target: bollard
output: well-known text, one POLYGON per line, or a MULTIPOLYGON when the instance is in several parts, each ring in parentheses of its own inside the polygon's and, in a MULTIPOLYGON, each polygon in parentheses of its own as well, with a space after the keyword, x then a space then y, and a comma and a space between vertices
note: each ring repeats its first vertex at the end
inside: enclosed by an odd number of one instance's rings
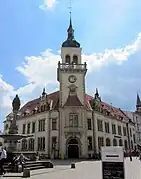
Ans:
POLYGON ((30 176, 30 169, 26 168, 23 170, 23 178, 31 177, 30 176))
POLYGON ((74 169, 75 167, 75 163, 71 163, 71 168, 74 169))
POLYGON ((19 165, 17 167, 17 172, 20 173, 22 172, 22 167, 23 166, 19 165))

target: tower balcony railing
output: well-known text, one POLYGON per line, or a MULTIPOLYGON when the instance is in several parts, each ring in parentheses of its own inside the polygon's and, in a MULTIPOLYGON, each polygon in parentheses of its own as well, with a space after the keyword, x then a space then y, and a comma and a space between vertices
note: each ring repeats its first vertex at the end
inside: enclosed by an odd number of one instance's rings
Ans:
POLYGON ((64 70, 67 71, 65 70, 70 71, 87 71, 87 66, 86 62, 83 64, 72 64, 60 63, 60 60, 58 63, 58 69, 64 71, 64 70))

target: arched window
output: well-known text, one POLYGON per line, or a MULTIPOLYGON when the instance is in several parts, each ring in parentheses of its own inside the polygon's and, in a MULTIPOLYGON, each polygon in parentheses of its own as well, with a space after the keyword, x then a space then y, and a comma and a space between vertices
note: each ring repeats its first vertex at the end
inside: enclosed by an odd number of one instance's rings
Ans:
POLYGON ((126 151, 128 149, 127 140, 124 141, 124 147, 126 151))
POLYGON ((123 144, 122 139, 119 139, 119 146, 123 146, 123 144))
POLYGON ((73 64, 78 64, 78 56, 74 55, 73 58, 73 64))
POLYGON ((22 150, 25 151, 27 150, 27 141, 28 140, 24 139, 22 141, 22 150))
POLYGON ((117 140, 115 139, 113 139, 113 146, 117 146, 117 140))
POLYGON ((106 146, 110 146, 111 144, 110 139, 108 138, 106 138, 106 146))
POLYGON ((70 64, 70 56, 68 55, 66 55, 65 60, 66 63, 69 64, 70 64))

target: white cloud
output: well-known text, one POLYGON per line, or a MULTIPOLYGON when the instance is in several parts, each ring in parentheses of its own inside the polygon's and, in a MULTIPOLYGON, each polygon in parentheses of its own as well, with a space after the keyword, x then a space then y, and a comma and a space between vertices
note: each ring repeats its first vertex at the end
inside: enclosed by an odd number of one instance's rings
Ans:
MULTIPOLYGON (((0 98, 1 112, 3 111, 2 108, 9 109, 11 109, 11 101, 12 99, 15 95, 17 92, 20 96, 23 104, 26 101, 39 96, 42 88, 46 85, 47 85, 47 92, 50 92, 51 90, 50 86, 55 84, 54 89, 57 87, 57 67, 58 61, 60 61, 61 60, 59 52, 56 53, 58 54, 54 54, 51 49, 47 49, 38 56, 29 56, 25 57, 25 59, 22 65, 16 68, 17 70, 27 78, 28 82, 28 84, 18 89, 14 89, 14 87, 6 82, 2 79, 2 76, 0 76, 0 94, 1 94, 0 98)), ((88 70, 89 76, 92 72, 96 72, 100 70, 105 66, 116 65, 122 64, 125 60, 126 62, 130 56, 141 50, 141 34, 140 32, 136 40, 132 43, 120 49, 109 49, 111 50, 106 49, 103 53, 95 53, 88 55, 84 54, 82 55, 83 61, 86 61, 88 65, 88 70)), ((101 89, 105 89, 105 85, 104 88, 102 86, 101 89)), ((121 77, 118 78, 121 79, 121 77)), ((107 91, 109 91, 108 88, 107 91)))
POLYGON ((56 3, 56 0, 44 0, 43 4, 39 6, 40 9, 45 10, 50 9, 54 7, 56 3))
MULTIPOLYGON (((51 83, 55 83, 57 82, 56 78, 57 72, 57 67, 58 61, 62 60, 61 59, 59 54, 54 54, 51 49, 47 49, 46 51, 42 52, 40 56, 35 56, 25 57, 25 60, 22 66, 16 68, 21 73, 27 78, 29 83, 34 83, 33 86, 47 84, 51 83)), ((128 58, 136 52, 140 50, 141 50, 141 34, 140 32, 136 40, 131 44, 124 47, 120 49, 107 49, 102 53, 95 53, 88 55, 84 54, 83 53, 82 58, 84 62, 86 61, 88 65, 88 72, 90 72, 98 70, 102 68, 103 66, 108 65, 112 63, 120 64, 127 60, 128 58)))
POLYGON ((108 65, 112 63, 121 64, 122 62, 127 60, 128 58, 129 57, 135 53, 141 50, 141 31, 138 35, 137 39, 131 44, 119 49, 105 49, 104 53, 96 53, 88 55, 83 55, 83 60, 87 62, 89 71, 93 71, 97 70, 106 65, 108 65))

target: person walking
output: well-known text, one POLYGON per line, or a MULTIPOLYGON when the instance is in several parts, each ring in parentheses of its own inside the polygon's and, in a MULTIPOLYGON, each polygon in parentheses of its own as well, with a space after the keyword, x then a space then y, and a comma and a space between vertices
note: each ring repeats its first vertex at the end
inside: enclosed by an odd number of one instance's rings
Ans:
POLYGON ((130 159, 131 162, 132 160, 132 152, 130 151, 129 150, 128 155, 130 159))
POLYGON ((2 150, 0 158, 0 168, 1 172, 0 170, 1 174, 2 175, 6 173, 6 171, 3 166, 7 158, 7 154, 6 149, 2 147, 2 150))

